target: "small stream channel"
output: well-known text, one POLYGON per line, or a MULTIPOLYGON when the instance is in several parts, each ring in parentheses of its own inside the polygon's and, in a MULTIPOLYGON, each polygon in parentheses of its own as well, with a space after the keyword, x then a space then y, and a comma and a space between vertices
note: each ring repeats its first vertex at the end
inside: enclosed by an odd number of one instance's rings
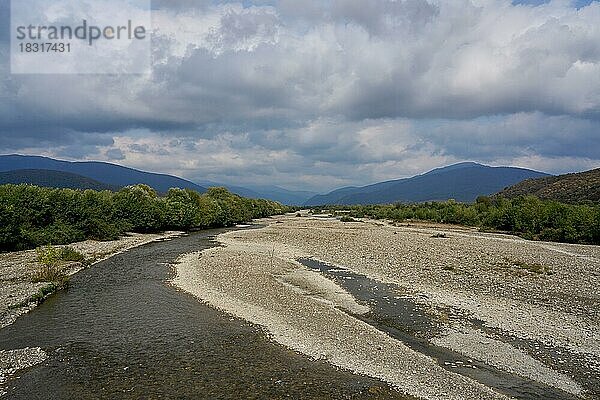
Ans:
POLYGON ((380 381, 339 370, 324 362, 314 361, 271 342, 261 329, 205 305, 192 296, 177 290, 167 283, 173 275, 171 264, 182 254, 202 250, 216 245, 210 238, 225 230, 213 230, 195 233, 159 243, 152 243, 115 256, 75 275, 68 290, 57 293, 30 313, 20 318, 12 325, 0 331, 0 349, 15 349, 40 346, 50 356, 44 363, 19 373, 3 386, 7 393, 2 399, 44 400, 53 399, 268 399, 291 398, 314 399, 407 399, 380 381))
POLYGON ((320 273, 336 282, 363 304, 368 305, 371 311, 364 315, 353 315, 356 317, 399 340, 414 350, 431 357, 443 368, 469 377, 504 394, 523 400, 561 400, 578 399, 572 395, 552 387, 529 380, 466 357, 446 348, 434 345, 427 339, 439 333, 439 324, 412 299, 401 295, 402 290, 396 285, 383 283, 353 272, 347 269, 334 266, 312 259, 299 259, 298 261, 305 266, 320 273))

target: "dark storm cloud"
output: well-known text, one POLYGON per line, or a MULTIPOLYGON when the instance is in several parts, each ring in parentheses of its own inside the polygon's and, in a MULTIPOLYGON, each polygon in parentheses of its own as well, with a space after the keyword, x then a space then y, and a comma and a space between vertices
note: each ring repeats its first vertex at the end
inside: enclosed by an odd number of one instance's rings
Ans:
POLYGON ((599 148, 595 145, 599 133, 596 121, 559 116, 549 116, 537 113, 531 114, 522 113, 504 117, 483 118, 472 121, 441 121, 424 123, 418 129, 425 134, 421 136, 431 143, 435 143, 447 153, 460 158, 472 158, 476 155, 478 159, 489 160, 534 154, 542 154, 548 157, 580 157, 592 159, 597 159, 599 155, 599 148))
POLYGON ((255 176, 256 180, 290 182, 294 176, 311 187, 374 180, 413 173, 448 162, 469 159, 504 162, 531 155, 540 160, 570 159, 571 165, 587 165, 600 160, 599 148, 593 145, 600 114, 600 5, 595 3, 578 11, 559 2, 534 6, 513 6, 502 0, 477 3, 469 1, 373 0, 368 5, 359 0, 234 2, 228 1, 153 1, 153 52, 155 64, 152 76, 22 76, 10 74, 8 49, 8 1, 0 2, 0 88, 0 150, 49 148, 56 154, 70 153, 74 157, 104 157, 140 166, 151 161, 158 171, 177 160, 172 172, 192 176, 232 177, 244 174, 255 176))

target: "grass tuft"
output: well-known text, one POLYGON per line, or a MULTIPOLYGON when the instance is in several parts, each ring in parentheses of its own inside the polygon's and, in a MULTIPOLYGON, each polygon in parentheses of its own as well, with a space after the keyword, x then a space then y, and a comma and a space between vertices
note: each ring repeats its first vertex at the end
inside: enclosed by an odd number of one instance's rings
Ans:
POLYGON ((550 267, 537 263, 529 263, 521 261, 515 260, 511 260, 507 259, 505 260, 515 267, 524 270, 537 274, 542 275, 551 275, 554 273, 550 267))

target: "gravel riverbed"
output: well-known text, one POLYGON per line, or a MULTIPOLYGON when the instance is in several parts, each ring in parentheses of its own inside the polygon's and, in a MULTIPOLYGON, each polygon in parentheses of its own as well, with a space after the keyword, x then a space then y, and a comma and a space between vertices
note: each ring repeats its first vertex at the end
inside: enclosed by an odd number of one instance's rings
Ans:
POLYGON ((397 285, 399 294, 424 307, 440 327, 428 340, 506 372, 547 385, 577 398, 594 398, 599 395, 600 372, 599 295, 597 289, 600 282, 600 247, 526 241, 512 236, 480 233, 470 229, 429 225, 400 226, 374 221, 343 223, 331 218, 305 217, 289 216, 266 220, 266 228, 221 234, 217 239, 223 246, 181 257, 176 266, 177 275, 173 283, 215 307, 265 327, 275 341, 317 359, 324 359, 335 365, 387 381, 406 394, 428 399, 471 399, 506 398, 502 394, 470 378, 441 367, 433 360, 356 317, 369 311, 335 282, 297 262, 301 258, 310 258, 345 268, 383 283, 397 285))

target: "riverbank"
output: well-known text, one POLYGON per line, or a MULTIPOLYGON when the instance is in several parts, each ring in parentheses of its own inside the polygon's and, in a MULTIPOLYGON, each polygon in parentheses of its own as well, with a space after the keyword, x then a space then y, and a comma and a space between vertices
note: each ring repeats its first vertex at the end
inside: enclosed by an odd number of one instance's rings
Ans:
POLYGON ((591 398, 596 395, 600 373, 599 296, 596 289, 600 283, 600 247, 527 241, 509 236, 434 226, 395 226, 374 221, 343 223, 333 219, 305 217, 284 217, 268 220, 267 228, 219 235, 217 239, 223 246, 181 257, 176 267, 177 275, 174 284, 217 308, 265 327, 275 341, 316 359, 324 359, 335 365, 389 382, 405 393, 423 398, 466 399, 504 398, 489 387, 438 363, 362 320, 360 316, 368 313, 368 304, 358 301, 340 284, 296 262, 303 257, 320 260, 386 284, 396 285, 396 295, 426 310, 437 328, 424 336, 426 340, 498 369, 557 389, 566 395, 591 398))

